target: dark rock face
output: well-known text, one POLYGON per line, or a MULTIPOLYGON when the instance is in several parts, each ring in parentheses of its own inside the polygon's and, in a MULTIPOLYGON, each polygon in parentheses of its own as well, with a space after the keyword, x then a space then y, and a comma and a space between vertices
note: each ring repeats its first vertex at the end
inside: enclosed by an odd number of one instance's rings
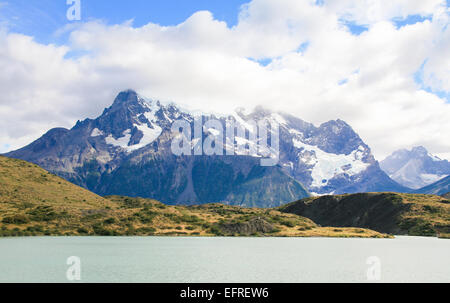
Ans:
POLYGON ((178 157, 169 155, 165 157, 144 158, 139 162, 134 163, 131 159, 109 174, 104 174, 99 182, 100 186, 95 189, 105 195, 125 195, 135 197, 151 197, 169 204, 188 204, 209 203, 217 201, 232 205, 237 205, 249 207, 275 207, 290 201, 296 196, 308 197, 308 192, 300 183, 283 173, 279 167, 260 167, 259 160, 249 157, 226 157, 190 156, 178 157))
POLYGON ((444 194, 441 196, 447 199, 450 199, 450 191, 449 193, 444 194))
POLYGON ((220 225, 220 229, 223 234, 232 235, 236 234, 241 235, 249 235, 261 233, 261 234, 273 232, 275 229, 272 224, 268 223, 268 222, 261 218, 254 218, 246 222, 222 224, 220 225))
MULTIPOLYGON (((112 105, 97 118, 80 121, 71 129, 54 129, 26 147, 10 153, 5 156, 30 161, 66 179, 101 195, 120 195, 148 197, 174 204, 188 204, 218 202, 244 206, 273 207, 308 196, 308 190, 317 194, 371 191, 409 191, 392 180, 380 169, 369 148, 349 125, 340 120, 330 121, 318 127, 288 114, 272 112, 259 108, 247 116, 241 110, 229 117, 217 117, 205 114, 199 117, 204 121, 213 118, 219 120, 224 129, 227 122, 233 121, 237 126, 244 127, 247 120, 277 122, 280 126, 280 162, 274 167, 261 167, 259 158, 254 155, 220 156, 174 156, 171 150, 171 143, 174 136, 170 130, 174 120, 183 120, 193 127, 195 116, 179 109, 174 105, 164 105, 152 100, 145 100, 132 90, 119 93, 112 105)), ((216 136, 212 131, 204 128, 203 137, 216 136)), ((248 143, 248 137, 239 138, 248 143)))
POLYGON ((402 200, 398 195, 391 193, 382 193, 378 194, 370 193, 363 193, 359 194, 338 196, 324 196, 312 200, 305 199, 288 205, 282 208, 282 212, 292 213, 309 218, 318 224, 323 226, 346 227, 356 227, 372 229, 383 233, 402 234, 407 233, 397 225, 399 215, 408 209, 408 205, 402 204, 402 200))
POLYGON ((429 185, 449 175, 450 175, 450 161, 439 159, 439 158, 430 154, 424 147, 419 146, 409 150, 403 149, 395 152, 380 163, 381 167, 392 179, 405 186, 414 189, 418 189, 429 185))

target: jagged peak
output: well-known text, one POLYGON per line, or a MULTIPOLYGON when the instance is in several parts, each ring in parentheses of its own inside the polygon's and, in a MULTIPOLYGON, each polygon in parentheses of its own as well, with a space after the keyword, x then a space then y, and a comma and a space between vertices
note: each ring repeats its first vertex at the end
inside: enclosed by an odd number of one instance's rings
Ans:
POLYGON ((411 151, 412 153, 422 155, 427 155, 428 153, 427 149, 425 147, 421 146, 415 146, 417 147, 413 147, 411 151))
POLYGON ((337 126, 343 128, 351 128, 351 127, 348 123, 343 120, 339 119, 335 119, 337 120, 331 120, 323 123, 319 126, 322 127, 333 126, 337 126))
POLYGON ((343 133, 350 134, 355 136, 359 136, 358 135, 349 124, 344 121, 340 119, 335 119, 337 120, 331 120, 321 124, 319 127, 319 130, 325 130, 330 131, 337 135, 338 134, 343 133))
POLYGON ((113 103, 113 106, 116 106, 126 104, 134 103, 138 102, 139 98, 139 96, 136 91, 132 90, 133 89, 129 89, 119 93, 116 97, 113 103))

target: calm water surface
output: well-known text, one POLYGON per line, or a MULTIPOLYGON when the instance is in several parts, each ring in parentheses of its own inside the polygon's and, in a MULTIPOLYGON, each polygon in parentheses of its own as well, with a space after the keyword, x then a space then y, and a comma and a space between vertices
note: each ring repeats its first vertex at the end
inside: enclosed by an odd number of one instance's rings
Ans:
POLYGON ((325 238, 179 238, 157 237, 48 237, 44 238, 0 238, 0 282, 67 282, 66 272, 69 267, 66 263, 68 257, 77 255, 81 260, 81 282, 177 282, 184 283, 207 282, 367 282, 367 271, 369 267, 366 263, 368 257, 377 256, 381 262, 381 282, 450 282, 450 240, 415 237, 399 237, 395 239, 347 239, 325 238))

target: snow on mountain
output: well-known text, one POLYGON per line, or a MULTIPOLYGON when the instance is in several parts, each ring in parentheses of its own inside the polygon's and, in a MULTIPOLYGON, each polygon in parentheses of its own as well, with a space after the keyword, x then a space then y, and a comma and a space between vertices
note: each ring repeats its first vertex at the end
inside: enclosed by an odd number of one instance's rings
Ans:
POLYGON ((415 189, 421 188, 431 184, 450 175, 450 162, 442 159, 429 153, 424 147, 419 146, 408 150, 404 149, 396 151, 380 163, 381 168, 393 179, 403 185, 415 189))
POLYGON ((286 113, 277 113, 258 107, 253 112, 245 114, 242 110, 237 112, 237 121, 262 120, 279 123, 280 133, 280 165, 286 173, 298 180, 307 187, 309 191, 318 194, 340 193, 366 191, 380 191, 384 190, 395 191, 408 191, 408 189, 401 186, 389 178, 385 173, 381 171, 369 148, 346 122, 339 120, 329 121, 317 127, 294 116, 286 113))
POLYGON ((305 163, 306 165, 311 166, 311 176, 313 180, 311 186, 311 190, 316 190, 319 188, 328 184, 329 180, 339 175, 344 174, 351 176, 357 175, 367 169, 370 164, 363 162, 363 155, 365 150, 363 146, 361 146, 348 155, 342 154, 339 155, 325 152, 318 147, 305 144, 298 140, 293 139, 294 146, 303 150, 298 160, 305 163))
MULTIPOLYGON (((275 112, 259 107, 252 111, 237 110, 230 115, 196 114, 182 110, 173 104, 164 105, 154 100, 147 100, 130 90, 120 93, 109 108, 105 109, 98 118, 80 121, 71 129, 54 129, 24 148, 6 155, 33 162, 65 178, 100 194, 117 194, 146 196, 176 203, 231 201, 225 199, 236 199, 247 205, 259 200, 269 205, 299 198, 306 193, 301 184, 316 194, 365 192, 370 191, 405 191, 409 190, 392 180, 381 170, 370 149, 350 126, 342 120, 329 121, 317 127, 290 114, 275 112), (234 149, 235 156, 225 156, 176 158, 171 151, 171 141, 174 136, 171 131, 172 122, 181 118, 193 126, 194 120, 200 118, 204 121, 215 118, 222 124, 224 131, 229 123, 233 122, 237 128, 234 143, 213 127, 203 127, 203 138, 223 136, 223 141, 216 144, 229 151, 234 149), (269 169, 259 168, 260 151, 273 154, 277 151, 274 146, 267 146, 261 150, 252 139, 257 133, 254 124, 259 121, 279 124, 279 161, 277 166, 269 169), (253 187, 249 184, 256 184, 259 192, 247 195, 243 192, 253 187), (283 188, 284 183, 289 189, 283 188)), ((422 179, 433 180, 433 172, 423 171, 422 179)), ((192 149, 200 143, 197 137, 191 143, 192 149)), ((434 158, 432 163, 441 163, 434 158)))
MULTIPOLYGON (((119 147, 128 153, 135 151, 152 143, 161 135, 162 129, 158 122, 159 118, 155 116, 162 108, 159 103, 152 100, 148 101, 137 95, 136 104, 132 104, 141 108, 133 114, 135 115, 130 117, 132 122, 130 128, 124 130, 119 136, 115 137, 112 133, 108 134, 105 138, 106 143, 115 147, 119 147), (132 134, 138 134, 135 136, 132 134)), ((104 136, 105 132, 96 128, 92 132, 91 137, 104 136)), ((167 121, 172 121, 163 109, 162 113, 167 121)))

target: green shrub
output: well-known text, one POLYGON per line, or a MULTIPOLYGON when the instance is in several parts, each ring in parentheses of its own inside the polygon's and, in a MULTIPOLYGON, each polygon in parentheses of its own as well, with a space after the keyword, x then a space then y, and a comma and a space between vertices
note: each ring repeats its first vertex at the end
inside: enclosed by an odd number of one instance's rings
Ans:
POLYGON ((28 217, 24 215, 14 215, 16 216, 9 217, 5 217, 2 221, 3 223, 10 224, 18 224, 16 225, 24 224, 28 223, 30 221, 28 217))
POLYGON ((434 236, 436 235, 436 231, 431 223, 427 222, 421 218, 408 218, 399 223, 399 225, 402 229, 407 231, 409 236, 434 236))
POLYGON ((156 231, 156 229, 152 227, 143 227, 141 228, 140 228, 136 231, 139 233, 151 235, 155 233, 156 231))
POLYGON ((115 218, 111 217, 112 218, 109 218, 105 220, 104 219, 104 224, 110 225, 113 224, 117 223, 117 220, 115 218))
POLYGON ((144 211, 142 212, 138 212, 133 215, 136 219, 140 221, 141 223, 146 224, 152 223, 153 219, 156 217, 156 213, 144 211))
POLYGON ((99 224, 95 224, 93 227, 94 233, 95 235, 106 236, 110 236, 114 235, 112 231, 110 230, 105 229, 104 227, 99 224))
POLYGON ((435 236, 436 234, 436 232, 433 227, 430 223, 422 223, 424 224, 419 224, 413 227, 409 230, 409 235, 414 236, 435 236))
POLYGON ((42 221, 46 222, 54 220, 63 216, 66 216, 66 214, 59 215, 49 206, 39 206, 32 210, 27 213, 32 221, 42 222, 42 221))
POLYGON ((425 211, 432 213, 438 213, 440 212, 440 208, 438 207, 426 205, 423 206, 423 207, 425 211))
POLYGON ((77 229, 77 232, 80 234, 89 234, 89 231, 85 228, 81 227, 77 229))
POLYGON ((221 236, 223 235, 219 227, 220 226, 214 225, 212 227, 211 225, 210 231, 209 229, 210 233, 211 233, 217 236, 221 236))
POLYGON ((32 232, 37 232, 42 233, 44 230, 43 226, 39 225, 34 225, 36 226, 28 226, 26 230, 32 232))
POLYGON ((284 221, 280 221, 280 225, 281 224, 288 227, 294 227, 297 225, 293 222, 288 220, 282 220, 284 221))
POLYGON ((142 204, 138 199, 134 198, 125 198, 123 202, 125 206, 125 207, 130 208, 138 208, 142 207, 142 204))

